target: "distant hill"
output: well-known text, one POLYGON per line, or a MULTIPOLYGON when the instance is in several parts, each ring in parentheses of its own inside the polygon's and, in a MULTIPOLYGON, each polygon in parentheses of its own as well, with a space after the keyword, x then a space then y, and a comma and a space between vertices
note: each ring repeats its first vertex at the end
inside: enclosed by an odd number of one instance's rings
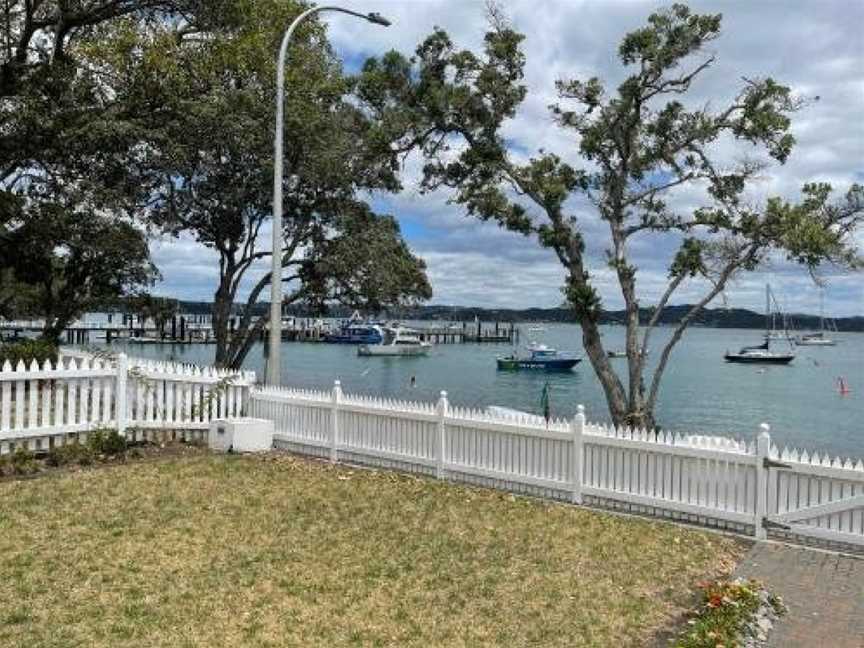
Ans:
MULTIPOLYGON (((473 321, 475 317, 485 322, 576 322, 572 309, 561 307, 557 308, 497 309, 441 305, 424 305, 413 307, 404 307, 384 314, 387 318, 420 320, 473 321)), ((703 309, 694 321, 693 326, 720 328, 744 328, 759 329, 765 327, 765 318, 763 314, 740 308, 703 309)), ((692 305, 677 305, 665 307, 659 320, 661 325, 675 325, 690 309, 692 305)), ((819 325, 819 316, 806 314, 791 314, 794 330, 806 330, 817 329, 819 325)), ((864 332, 864 316, 835 318, 838 331, 864 332)), ((181 302, 179 311, 192 314, 209 314, 212 306, 209 302, 181 302)), ((604 311, 601 317, 601 323, 607 324, 624 323, 625 311, 604 311)), ((294 305, 285 310, 296 316, 314 317, 319 315, 302 305, 294 305)), ((352 312, 350 308, 335 306, 326 314, 331 317, 348 317, 352 312)), ((651 310, 641 309, 640 318, 643 324, 649 322, 651 310)), ((263 314, 269 309, 266 301, 256 304, 256 312, 263 314)), ((241 307, 237 304, 234 309, 239 312, 241 307)))

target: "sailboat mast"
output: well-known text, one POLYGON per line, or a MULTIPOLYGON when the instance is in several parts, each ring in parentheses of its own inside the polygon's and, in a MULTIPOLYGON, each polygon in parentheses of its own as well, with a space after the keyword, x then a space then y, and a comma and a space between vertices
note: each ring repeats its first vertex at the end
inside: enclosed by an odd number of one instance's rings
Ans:
POLYGON ((765 313, 766 335, 766 339, 770 334, 771 327, 770 316, 771 312, 770 303, 770 285, 766 283, 766 306, 765 313))
POLYGON ((820 332, 824 332, 824 290, 820 288, 819 296, 820 294, 820 332))

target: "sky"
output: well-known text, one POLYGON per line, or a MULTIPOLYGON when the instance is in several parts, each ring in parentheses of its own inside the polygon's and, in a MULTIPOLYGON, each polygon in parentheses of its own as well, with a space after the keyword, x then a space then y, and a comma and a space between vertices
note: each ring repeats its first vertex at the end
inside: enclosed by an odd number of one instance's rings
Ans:
MULTIPOLYGON (((768 169, 747 195, 756 204, 776 195, 795 200, 804 182, 828 181, 839 191, 864 178, 864 1, 733 0, 688 3, 696 12, 723 13, 723 34, 706 49, 718 59, 692 88, 688 101, 718 107, 733 99, 746 78, 771 76, 805 97, 820 97, 794 116, 792 131, 799 143, 786 165, 768 169)), ((412 250, 425 260, 434 295, 431 303, 498 308, 553 307, 562 303, 563 270, 551 251, 540 248, 536 241, 472 219, 457 205, 448 204, 448 193, 421 194, 417 189, 422 161, 409 156, 403 167, 404 190, 398 195, 377 194, 368 197, 376 211, 395 215, 412 250)), ((503 129, 513 155, 522 159, 544 148, 581 168, 576 139, 553 123, 547 106, 556 102, 555 80, 599 76, 612 89, 626 74, 615 53, 623 35, 643 25, 651 12, 670 3, 637 0, 509 0, 499 3, 512 26, 524 35, 526 101, 503 129)), ((435 26, 445 29, 457 47, 480 51, 487 24, 484 0, 337 0, 339 5, 364 13, 375 10, 393 22, 388 29, 339 13, 323 14, 332 44, 349 72, 357 69, 365 59, 395 49, 409 56, 435 26)), ((740 276, 712 306, 764 309, 764 285, 770 281, 784 310, 791 312, 817 312, 819 294, 806 271, 777 259, 763 271, 740 276)), ((218 267, 215 256, 191 240, 160 239, 153 243, 153 257, 164 278, 155 293, 193 300, 212 300, 218 267)), ((669 260, 676 246, 672 240, 643 235, 633 238, 629 251, 638 269, 639 299, 644 306, 657 301, 665 286, 669 260)), ((603 261, 609 232, 587 206, 572 205, 584 228, 591 274, 607 309, 621 308, 620 288, 603 261)), ((864 315, 864 274, 826 269, 825 311, 836 316, 864 315)), ((670 196, 670 203, 686 211, 702 204, 703 191, 689 187, 670 196)), ((693 303, 705 290, 704 283, 684 284, 671 303, 693 303)), ((753 152, 725 141, 718 148, 719 159, 731 161, 753 152)), ((858 245, 864 251, 864 232, 858 233, 858 245)))

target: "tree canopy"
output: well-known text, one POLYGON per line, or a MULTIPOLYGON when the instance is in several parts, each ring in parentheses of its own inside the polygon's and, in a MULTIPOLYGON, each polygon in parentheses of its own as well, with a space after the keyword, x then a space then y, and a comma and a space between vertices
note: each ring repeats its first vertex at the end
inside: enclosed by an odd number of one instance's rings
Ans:
POLYGON ((388 127, 400 152, 419 148, 425 157, 423 188, 451 190, 451 200, 472 215, 530 236, 553 253, 566 271, 565 294, 582 327, 583 347, 602 385, 614 423, 652 427, 660 382, 670 354, 693 317, 741 271, 751 270, 778 254, 814 269, 825 262, 857 267, 860 261, 851 234, 864 216, 864 189, 856 184, 837 199, 827 184, 806 184, 797 203, 777 196, 756 204, 746 193, 752 181, 772 163, 782 165, 792 153, 795 141, 790 129, 792 115, 806 105, 789 88, 770 78, 745 79, 735 99, 723 107, 687 107, 686 95, 715 60, 705 47, 720 36, 721 15, 698 15, 681 3, 650 15, 645 26, 624 36, 617 55, 628 76, 613 90, 597 78, 560 80, 556 85, 560 101, 549 108, 552 117, 563 130, 572 134, 581 169, 564 161, 575 156, 540 150, 527 163, 514 159, 500 130, 524 100, 522 36, 496 15, 481 54, 456 48, 446 33, 438 29, 419 46, 412 60, 393 52, 365 64, 359 93, 388 127), (655 308, 658 315, 684 282, 704 279, 705 294, 683 318, 663 347, 648 387, 645 383, 645 359, 656 317, 640 332, 638 276, 627 246, 635 237, 664 236, 677 235, 680 247, 668 260, 668 283, 655 308), (626 309, 627 372, 623 381, 611 367, 597 324, 602 302, 588 255, 582 217, 587 210, 607 225, 606 266, 615 272, 626 309), (701 204, 683 209, 668 198, 676 188, 686 185, 704 188, 701 204), (719 143, 737 145, 745 155, 733 162, 719 152, 719 143))
MULTIPOLYGON (((60 214, 60 205, 77 213, 111 214, 122 228, 126 218, 147 227, 152 234, 189 235, 219 256, 219 274, 213 314, 219 364, 239 366, 265 322, 250 314, 271 276, 260 268, 269 256, 267 224, 271 213, 275 56, 284 27, 306 6, 297 1, 255 0, 103 0, 99 2, 45 2, 13 2, 4 22, 0 127, 4 154, 0 184, 0 229, 23 232, 33 213, 60 214), (228 331, 232 305, 245 292, 247 307, 237 330, 228 331)), ((358 192, 399 190, 397 161, 375 120, 357 104, 353 80, 344 75, 319 22, 310 19, 294 36, 286 72, 286 148, 284 282, 293 284, 286 301, 305 299, 322 305, 331 299, 378 307, 408 299, 425 299, 431 294, 422 262, 410 253, 391 217, 374 215, 358 192), (369 228, 362 233, 348 217, 357 215, 369 228), (382 256, 380 264, 369 264, 372 253, 382 256)), ((0 308, 13 302, 0 295, 0 308)))

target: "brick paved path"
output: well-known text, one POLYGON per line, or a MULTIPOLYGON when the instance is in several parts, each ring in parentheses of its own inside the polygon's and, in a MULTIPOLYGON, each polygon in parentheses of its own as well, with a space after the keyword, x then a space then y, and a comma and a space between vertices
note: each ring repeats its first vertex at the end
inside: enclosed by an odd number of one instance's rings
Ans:
POLYGON ((788 613, 780 619, 771 634, 769 646, 776 648, 864 648, 864 560, 802 548, 757 541, 737 569, 738 575, 757 579, 765 583, 770 590, 781 596, 789 609, 788 613))

